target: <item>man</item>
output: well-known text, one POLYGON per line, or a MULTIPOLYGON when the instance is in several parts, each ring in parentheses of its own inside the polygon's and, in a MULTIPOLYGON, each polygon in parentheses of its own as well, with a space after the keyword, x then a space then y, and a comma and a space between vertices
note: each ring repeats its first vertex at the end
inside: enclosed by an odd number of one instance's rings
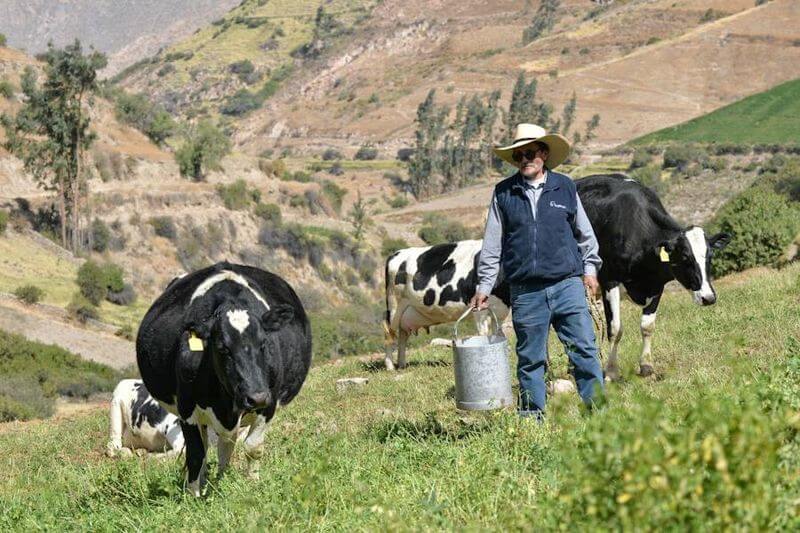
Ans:
POLYGON ((517 338, 518 376, 520 387, 519 412, 521 416, 543 417, 546 399, 544 376, 547 364, 547 337, 551 323, 566 350, 579 393, 584 403, 591 407, 603 390, 603 375, 598 356, 592 321, 586 300, 584 285, 594 297, 598 290, 597 272, 601 264, 596 238, 570 177, 552 171, 568 157, 570 149, 569 142, 561 135, 548 133, 538 125, 518 124, 514 142, 507 146, 494 148, 495 155, 519 168, 518 172, 500 182, 495 188, 489 211, 478 269, 478 287, 471 303, 474 309, 484 309, 501 267, 511 287, 512 319, 517 338))

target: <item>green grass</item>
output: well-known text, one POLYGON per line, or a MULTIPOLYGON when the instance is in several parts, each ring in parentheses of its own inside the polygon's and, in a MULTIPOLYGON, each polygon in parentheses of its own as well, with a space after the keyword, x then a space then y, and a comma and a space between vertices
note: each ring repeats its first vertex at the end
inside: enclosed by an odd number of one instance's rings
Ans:
MULTIPOLYGON (((130 458, 110 461, 100 455, 108 436, 106 414, 100 411, 71 420, 0 431, 0 528, 4 530, 56 529, 79 530, 253 529, 287 530, 549 530, 796 530, 800 523, 800 321, 798 312, 800 265, 777 272, 743 274, 717 283, 719 303, 711 308, 698 308, 684 291, 667 293, 662 301, 654 344, 654 359, 661 380, 640 380, 633 375, 639 345, 636 308, 625 303, 622 317, 628 330, 621 347, 624 382, 610 387, 607 406, 587 417, 574 394, 552 399, 545 425, 518 420, 511 412, 468 414, 454 411, 452 357, 447 349, 427 348, 410 352, 410 369, 393 375, 354 359, 314 367, 296 401, 278 412, 266 439, 260 481, 246 479, 239 454, 225 478, 210 483, 207 497, 200 501, 182 496, 180 463, 130 458), (370 377, 369 384, 337 393, 335 379, 354 376, 370 377)), ((566 372, 565 357, 553 346, 554 375, 566 372)))
POLYGON ((632 140, 629 144, 652 144, 664 142, 711 142, 791 144, 800 142, 800 79, 784 83, 764 92, 756 94, 679 125, 663 129, 632 140))
MULTIPOLYGON (((76 282, 78 267, 71 262, 61 258, 33 241, 18 234, 10 234, 0 238, 0 292, 12 293, 19 287, 25 285, 36 285, 42 287, 45 292, 40 302, 65 309, 78 289, 76 282)), ((119 326, 138 324, 151 304, 146 297, 140 297, 132 306, 119 306, 106 301, 102 302, 99 308, 100 320, 119 326)))

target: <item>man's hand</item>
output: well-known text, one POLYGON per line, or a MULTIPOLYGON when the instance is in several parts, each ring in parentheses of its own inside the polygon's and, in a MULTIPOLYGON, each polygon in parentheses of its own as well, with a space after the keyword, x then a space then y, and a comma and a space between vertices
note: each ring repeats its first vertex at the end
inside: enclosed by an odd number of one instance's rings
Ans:
POLYGON ((591 296, 596 299, 599 293, 600 288, 598 280, 596 276, 592 275, 583 275, 583 282, 585 286, 588 290, 591 296))
POLYGON ((488 295, 477 291, 475 295, 471 298, 470 305, 473 309, 480 310, 489 308, 488 301, 488 295))

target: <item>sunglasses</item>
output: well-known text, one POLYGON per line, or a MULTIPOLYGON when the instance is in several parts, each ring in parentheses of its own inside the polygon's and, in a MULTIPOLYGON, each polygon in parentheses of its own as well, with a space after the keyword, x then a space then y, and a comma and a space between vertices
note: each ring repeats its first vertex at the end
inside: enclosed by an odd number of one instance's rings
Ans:
POLYGON ((534 149, 528 149, 524 150, 516 151, 512 153, 512 160, 518 163, 522 161, 523 157, 531 162, 535 158, 536 154, 542 152, 546 153, 548 152, 547 148, 542 147, 538 147, 534 149))

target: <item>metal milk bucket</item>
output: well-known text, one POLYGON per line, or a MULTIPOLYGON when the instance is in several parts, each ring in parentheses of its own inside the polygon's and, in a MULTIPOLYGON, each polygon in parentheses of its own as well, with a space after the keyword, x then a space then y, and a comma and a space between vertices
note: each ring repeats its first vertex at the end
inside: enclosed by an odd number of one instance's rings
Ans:
POLYGON ((489 410, 513 405, 514 401, 511 384, 511 375, 508 358, 509 344, 501 329, 494 312, 489 308, 494 324, 494 332, 487 336, 480 335, 460 339, 458 333, 458 325, 473 310, 469 307, 454 324, 453 349, 456 396, 456 408, 464 410, 489 410))

